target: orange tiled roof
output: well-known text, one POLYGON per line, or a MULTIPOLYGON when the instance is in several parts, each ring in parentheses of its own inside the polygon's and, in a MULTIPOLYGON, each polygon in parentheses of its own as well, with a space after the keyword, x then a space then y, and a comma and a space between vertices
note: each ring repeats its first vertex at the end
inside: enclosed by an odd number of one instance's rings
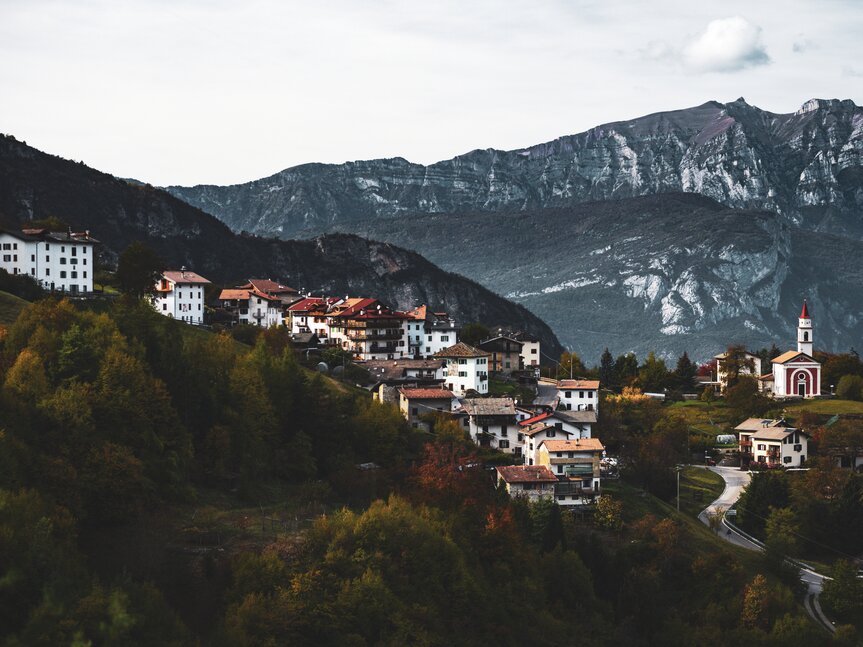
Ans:
POLYGON ((598 438, 580 438, 582 439, 564 440, 544 440, 542 442, 550 452, 571 451, 603 451, 604 447, 598 438))
POLYGON ((461 357, 465 358, 474 357, 490 357, 490 353, 477 349, 463 342, 459 342, 454 345, 442 350, 435 354, 435 357, 450 358, 457 358, 461 357))
POLYGON ((573 380, 565 379, 559 381, 558 389, 590 389, 595 390, 599 389, 600 383, 598 380, 579 380, 577 379, 573 380))
POLYGON ((546 482, 553 483, 558 481, 557 477, 544 465, 534 466, 523 466, 499 466, 496 469, 501 478, 508 483, 541 482, 546 482))
POLYGON ((446 389, 438 388, 403 388, 398 390, 408 399, 454 399, 454 396, 452 392, 446 389))

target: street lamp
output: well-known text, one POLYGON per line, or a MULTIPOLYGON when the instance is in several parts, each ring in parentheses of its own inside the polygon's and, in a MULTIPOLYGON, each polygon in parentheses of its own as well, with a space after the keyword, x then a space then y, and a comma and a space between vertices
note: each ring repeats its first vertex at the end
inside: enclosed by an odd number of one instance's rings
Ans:
POLYGON ((677 512, 680 513, 680 474, 683 468, 683 465, 678 464, 675 468, 677 480, 677 512))

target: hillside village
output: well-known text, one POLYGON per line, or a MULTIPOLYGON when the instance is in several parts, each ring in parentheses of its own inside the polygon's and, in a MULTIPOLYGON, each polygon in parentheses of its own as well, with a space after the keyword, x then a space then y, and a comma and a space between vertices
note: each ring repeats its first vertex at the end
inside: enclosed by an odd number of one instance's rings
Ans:
MULTIPOLYGON (((369 389, 374 400, 395 405, 413 428, 430 431, 436 415, 445 415, 456 421, 479 447, 509 455, 512 465, 497 467, 499 481, 512 495, 552 499, 564 506, 594 505, 601 495, 601 477, 616 460, 605 455, 605 447, 595 435, 603 385, 596 379, 564 379, 540 377, 540 365, 557 361, 543 354, 540 340, 522 331, 498 330, 471 345, 460 340, 461 325, 444 312, 422 304, 406 311, 396 311, 374 297, 311 295, 269 279, 253 279, 222 290, 208 301, 206 294, 211 282, 196 272, 185 268, 162 271, 149 293, 155 312, 194 325, 217 323, 225 326, 286 327, 294 347, 306 354, 338 349, 343 359, 367 371, 372 380, 369 389), (525 401, 489 394, 492 378, 519 385, 535 395, 525 401)), ((0 268, 14 275, 28 275, 49 291, 83 297, 93 293, 93 265, 98 241, 87 232, 53 232, 46 229, 26 229, 19 232, 0 232, 0 268)), ((698 386, 723 396, 730 382, 742 375, 755 378, 760 394, 776 399, 821 397, 821 363, 814 358, 812 321, 805 301, 798 321, 796 350, 781 353, 771 360, 772 371, 763 371, 762 358, 745 350, 719 352, 698 379, 698 386)), ((779 419, 761 420, 750 419, 735 428, 742 467, 803 467, 807 459, 809 434, 779 419)), ((662 400, 664 393, 649 395, 662 400)))

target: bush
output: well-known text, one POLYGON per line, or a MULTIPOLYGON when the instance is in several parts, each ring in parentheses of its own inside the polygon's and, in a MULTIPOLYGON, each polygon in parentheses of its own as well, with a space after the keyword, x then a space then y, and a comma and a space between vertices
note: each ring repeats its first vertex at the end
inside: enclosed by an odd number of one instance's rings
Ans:
POLYGON ((836 396, 842 399, 858 401, 863 400, 863 377, 856 375, 844 375, 839 381, 836 391, 836 396))

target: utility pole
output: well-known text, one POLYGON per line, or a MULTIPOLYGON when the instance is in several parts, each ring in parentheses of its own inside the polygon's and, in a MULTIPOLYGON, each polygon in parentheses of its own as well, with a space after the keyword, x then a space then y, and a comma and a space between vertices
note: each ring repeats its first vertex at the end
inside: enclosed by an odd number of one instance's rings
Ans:
POLYGON ((680 513, 680 473, 682 469, 682 465, 677 465, 675 469, 677 477, 677 512, 680 513))

